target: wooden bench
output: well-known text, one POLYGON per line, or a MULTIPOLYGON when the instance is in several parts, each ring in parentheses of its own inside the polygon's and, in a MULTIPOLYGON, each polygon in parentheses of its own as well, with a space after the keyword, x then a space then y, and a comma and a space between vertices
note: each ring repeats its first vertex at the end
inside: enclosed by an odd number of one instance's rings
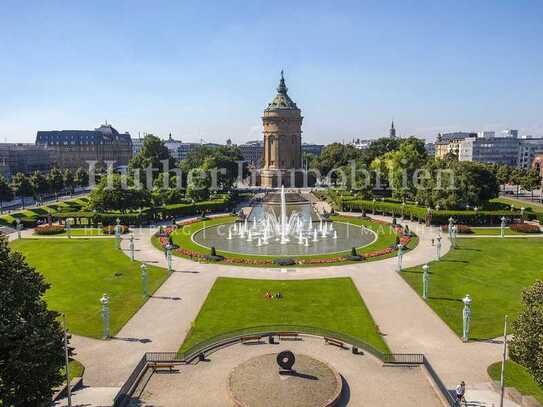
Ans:
POLYGON ((294 340, 299 339, 299 334, 295 332, 280 332, 276 334, 278 336, 280 340, 287 339, 289 339, 294 340))
POLYGON ((325 336, 324 338, 325 344, 329 344, 332 345, 337 346, 343 349, 345 347, 344 343, 340 341, 333 338, 327 337, 325 336))
POLYGON ((259 342, 262 340, 262 336, 257 335, 255 336, 247 336, 241 337, 241 343, 254 342, 259 342))
POLYGON ((163 362, 165 363, 157 362, 153 362, 149 363, 149 365, 153 370, 153 372, 160 369, 169 369, 170 372, 172 372, 175 367, 175 364, 171 363, 169 363, 163 362))

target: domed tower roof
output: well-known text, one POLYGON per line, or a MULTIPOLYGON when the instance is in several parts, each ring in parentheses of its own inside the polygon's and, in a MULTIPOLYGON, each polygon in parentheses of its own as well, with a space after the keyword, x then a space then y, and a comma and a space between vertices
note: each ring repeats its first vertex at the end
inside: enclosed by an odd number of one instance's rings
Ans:
POLYGON ((271 103, 269 103, 265 111, 280 110, 299 110, 296 104, 288 95, 288 89, 285 83, 284 74, 281 70, 281 78, 279 84, 277 88, 277 94, 274 98, 271 103))

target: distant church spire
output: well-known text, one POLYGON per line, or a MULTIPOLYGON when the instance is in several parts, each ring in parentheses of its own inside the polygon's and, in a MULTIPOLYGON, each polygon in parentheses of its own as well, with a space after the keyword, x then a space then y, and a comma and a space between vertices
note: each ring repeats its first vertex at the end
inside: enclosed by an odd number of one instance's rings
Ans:
POLYGON ((394 121, 392 119, 391 127, 389 133, 390 138, 395 138, 396 136, 396 130, 394 125, 394 121))

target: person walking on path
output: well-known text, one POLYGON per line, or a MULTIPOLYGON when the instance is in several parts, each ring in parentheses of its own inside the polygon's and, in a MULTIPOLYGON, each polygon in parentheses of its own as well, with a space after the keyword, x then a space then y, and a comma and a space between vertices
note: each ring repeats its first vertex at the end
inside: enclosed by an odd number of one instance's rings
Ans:
POLYGON ((465 382, 463 381, 456 387, 455 391, 456 399, 456 405, 460 407, 463 400, 466 405, 467 405, 465 398, 465 382))

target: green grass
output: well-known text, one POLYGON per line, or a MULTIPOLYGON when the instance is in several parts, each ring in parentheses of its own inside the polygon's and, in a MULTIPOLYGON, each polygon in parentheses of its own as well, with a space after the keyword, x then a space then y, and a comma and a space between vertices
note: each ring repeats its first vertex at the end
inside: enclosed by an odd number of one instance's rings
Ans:
MULTIPOLYGON (((10 246, 24 255, 29 263, 37 269, 52 286, 45 294, 45 299, 51 309, 66 313, 69 331, 75 334, 98 338, 102 335, 101 306, 99 301, 103 293, 107 293, 110 297, 111 316, 110 320, 111 334, 116 334, 129 319, 144 303, 140 273, 140 263, 131 261, 128 257, 114 247, 113 239, 23 239, 11 242, 10 246)), ((149 266, 149 291, 154 292, 167 277, 167 270, 149 266)))
POLYGON ((221 277, 217 279, 195 321, 192 329, 180 350, 185 350, 202 341, 217 335, 235 330, 266 325, 299 325, 326 329, 353 336, 383 352, 387 352, 388 348, 384 340, 378 333, 374 322, 359 293, 350 278, 338 278, 307 280, 293 280, 287 281, 226 278, 221 277), (282 299, 265 300, 264 295, 268 290, 273 293, 280 292, 284 295, 282 299))
MULTIPOLYGON (((499 235, 501 234, 501 230, 499 227, 495 228, 480 228, 472 227, 471 230, 472 230, 474 235, 499 235)), ((509 235, 528 235, 525 233, 523 233, 515 231, 509 228, 505 228, 504 232, 506 236, 509 235)))
MULTIPOLYGON (((72 227, 71 232, 71 236, 107 236, 112 238, 116 237, 113 235, 105 235, 102 230, 103 229, 97 228, 76 228, 72 227)), ((49 235, 39 235, 33 232, 33 235, 38 236, 48 237, 63 236, 67 236, 67 231, 65 230, 62 232, 57 234, 49 235)))
MULTIPOLYGON (((543 403, 543 389, 539 386, 526 368, 511 360, 507 360, 505 366, 505 372, 504 379, 506 387, 515 387, 522 395, 531 395, 537 399, 541 403, 543 403)), ((496 381, 500 381, 501 373, 501 361, 488 366, 488 373, 491 378, 496 381)))
MULTIPOLYGON (((357 248, 357 253, 362 254, 383 249, 392 245, 395 243, 396 235, 389 226, 371 220, 348 217, 335 216, 331 219, 336 222, 343 222, 366 227, 378 234, 378 239, 371 244, 362 248, 357 248)), ((195 243, 191 238, 193 234, 206 227, 229 223, 233 223, 238 217, 228 216, 227 217, 213 218, 209 220, 188 225, 173 233, 172 238, 174 243, 180 247, 199 253, 206 254, 210 254, 210 249, 195 243)), ((350 250, 337 253, 305 256, 259 256, 247 254, 224 252, 217 250, 217 254, 221 255, 227 258, 266 259, 271 259, 279 257, 287 257, 309 259, 315 259, 346 256, 351 254, 350 250)), ((407 246, 408 249, 412 249, 417 246, 418 238, 413 238, 407 246)), ((390 254, 368 259, 367 261, 379 260, 396 255, 394 254, 390 254)), ((153 238, 152 241, 154 246, 160 249, 160 244, 158 238, 153 238)), ((346 264, 350 262, 339 262, 334 264, 346 264)), ((307 265, 314 268, 317 264, 307 265)), ((322 264, 329 267, 332 264, 322 264)), ((175 255, 182 256, 178 253, 174 252, 175 255)), ((273 265, 266 265, 267 268, 273 265)), ((256 265, 250 265, 252 268, 256 265)), ((298 268, 303 265, 297 265, 298 268)))
MULTIPOLYGON (((85 368, 84 367, 80 362, 74 359, 70 359, 69 364, 70 376, 70 380, 71 380, 76 377, 82 377, 84 373, 85 368)), ((63 367, 61 370, 61 374, 65 377, 65 370, 63 367)))
POLYGON ((514 208, 519 208, 523 207, 528 209, 529 208, 535 213, 543 213, 543 205, 541 204, 526 201, 518 199, 512 198, 507 198, 499 197, 501 198, 496 198, 491 201, 496 202, 498 202, 503 203, 509 205, 513 205, 516 207, 514 208))
MULTIPOLYGON (((505 313, 512 319, 516 318, 521 308, 521 291, 541 278, 541 271, 543 267, 543 240, 538 238, 496 239, 486 239, 458 239, 458 248, 447 253, 440 262, 430 262, 429 304, 442 319, 461 337, 462 331, 462 298, 469 293, 473 298, 471 333, 471 339, 485 339, 498 337, 503 334, 503 320, 505 313)), ((421 266, 403 271, 402 275, 420 296, 422 288, 422 273, 421 266)))

